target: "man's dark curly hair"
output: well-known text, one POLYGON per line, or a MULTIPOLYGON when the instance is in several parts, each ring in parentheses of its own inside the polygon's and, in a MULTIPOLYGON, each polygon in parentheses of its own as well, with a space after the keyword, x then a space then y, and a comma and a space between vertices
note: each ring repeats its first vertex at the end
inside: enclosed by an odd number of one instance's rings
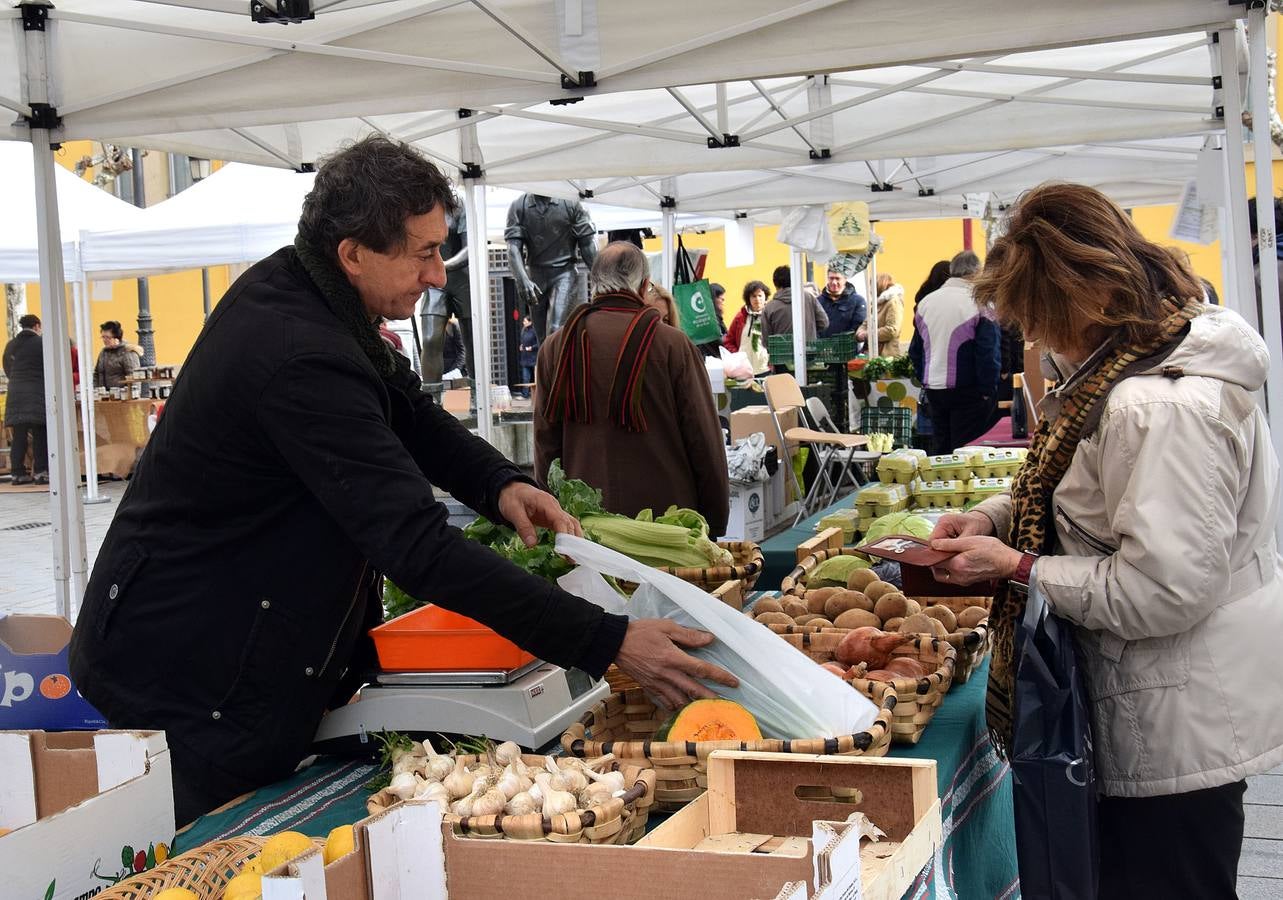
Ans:
POLYGON ((406 240, 405 223, 408 217, 426 214, 441 205, 449 215, 456 211, 457 205, 450 183, 438 168, 407 144, 379 136, 369 136, 322 160, 312 189, 305 199, 298 229, 303 240, 332 259, 336 258, 338 243, 349 237, 380 253, 401 248, 406 240))

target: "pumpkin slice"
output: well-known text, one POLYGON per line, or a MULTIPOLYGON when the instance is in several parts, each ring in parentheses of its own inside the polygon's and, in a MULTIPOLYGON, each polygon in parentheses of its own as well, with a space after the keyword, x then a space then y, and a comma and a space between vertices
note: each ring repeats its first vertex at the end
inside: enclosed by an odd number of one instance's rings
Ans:
POLYGON ((738 703, 723 699, 699 699, 688 703, 665 722, 655 734, 653 741, 693 741, 732 740, 743 741, 760 740, 762 736, 759 726, 751 713, 738 703))

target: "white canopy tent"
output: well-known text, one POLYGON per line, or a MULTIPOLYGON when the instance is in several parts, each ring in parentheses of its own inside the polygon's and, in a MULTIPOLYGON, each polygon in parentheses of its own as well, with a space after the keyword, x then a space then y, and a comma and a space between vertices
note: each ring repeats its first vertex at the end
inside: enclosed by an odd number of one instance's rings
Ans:
MULTIPOLYGON (((0 13, 21 24, 0 37, 0 58, 18 65, 0 72, 0 103, 23 117, 10 134, 35 144, 43 248, 57 244, 49 140, 83 137, 182 150, 191 154, 300 166, 344 137, 374 127, 410 141, 463 173, 473 248, 482 248, 486 230, 484 179, 516 185, 562 178, 586 193, 582 178, 664 178, 651 189, 682 204, 675 177, 693 171, 763 170, 832 163, 1166 137, 1234 127, 1226 144, 1226 172, 1242 172, 1240 73, 1247 68, 1233 24, 1240 8, 1220 0, 1148 0, 1131 3, 1021 4, 992 0, 964 4, 930 0, 910 6, 870 0, 805 0, 782 8, 773 0, 712 0, 695 10, 672 0, 657 0, 642 18, 629 5, 573 0, 311 0, 317 18, 281 28, 250 21, 242 0, 62 0, 52 11, 29 3, 0 13), (511 118, 540 125, 541 141, 503 143, 511 118), (675 105, 657 121, 645 119, 648 99, 661 89, 675 105), (869 116, 848 132, 838 114, 862 107, 869 116), (1215 33, 1232 52, 1207 54, 1205 33, 1215 33), (756 95, 762 107, 748 122, 731 109, 750 109, 756 95), (1137 40, 1131 48, 1095 42, 1137 40), (672 41, 677 22, 686 40, 672 41)), ((1238 284, 1251 284, 1242 178, 1229 181, 1230 238, 1238 284)), ((1279 355, 1276 286, 1266 295, 1264 331, 1279 355)), ((51 293, 63 284, 59 255, 45 252, 41 277, 51 293)), ((66 387, 49 379, 53 432, 66 436, 58 405, 66 387)), ((486 256, 479 251, 471 268, 476 295, 486 287, 486 256)), ((1254 42, 1264 47, 1264 9, 1251 11, 1254 42)), ((1263 90, 1253 93, 1258 122, 1269 118, 1263 90)), ((488 331, 477 328, 478 358, 488 358, 488 331)), ((1264 52, 1252 56, 1259 84, 1264 85, 1264 52)), ((665 204, 666 235, 674 231, 675 207, 665 204)), ((1277 404, 1276 440, 1283 437, 1283 404, 1277 404)), ((1262 232, 1263 253, 1273 247, 1273 233, 1262 232)))
MULTIPOLYGON (((85 435, 95 434, 92 373, 96 342, 89 323, 88 300, 80 289, 81 255, 80 234, 86 230, 127 228, 138 221, 143 211, 89 184, 59 165, 54 172, 57 188, 61 257, 65 277, 73 283, 74 330, 78 347, 82 430, 85 435)), ((4 141, 0 146, 0 249, 0 283, 27 283, 40 281, 40 256, 37 201, 33 169, 31 145, 4 141)), ((93 453, 87 453, 85 467, 89 502, 98 499, 96 459, 93 453)), ((78 543, 79 553, 84 554, 83 533, 62 536, 78 543)), ((50 319, 50 309, 46 303, 45 319, 50 319)))
MULTIPOLYGON (((207 266, 254 262, 293 242, 305 195, 312 189, 315 174, 232 162, 200 182, 165 201, 140 211, 126 226, 89 227, 80 233, 80 267, 94 279, 129 277, 193 269, 207 266)), ((659 211, 618 207, 589 203, 588 210, 599 231, 660 226, 659 211)), ((490 187, 486 194, 489 239, 501 239, 509 204, 522 192, 508 188, 490 187)), ((694 225, 709 219, 686 216, 682 224, 694 225)))

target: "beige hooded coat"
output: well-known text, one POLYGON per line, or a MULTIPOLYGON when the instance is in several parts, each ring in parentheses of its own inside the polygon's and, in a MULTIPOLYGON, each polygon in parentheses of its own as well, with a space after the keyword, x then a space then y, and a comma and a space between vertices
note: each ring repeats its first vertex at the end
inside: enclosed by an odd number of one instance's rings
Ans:
MULTIPOLYGON (((1101 789, 1105 795, 1136 797, 1181 793, 1224 785, 1283 763, 1283 681, 1277 676, 1283 630, 1283 586, 1274 530, 1279 517, 1279 465, 1264 417, 1252 394, 1263 386, 1270 360, 1262 339, 1235 312, 1209 305, 1174 352, 1155 369, 1120 382, 1110 394, 1097 430, 1081 443, 1053 498, 1057 549, 1035 563, 1035 583, 1055 613, 1076 623, 1094 709, 1096 763, 1101 789)), ((979 505, 1004 538, 1010 526, 1010 497, 1002 496, 979 505)), ((1054 391, 1043 401, 1042 414, 1055 417, 1059 401, 1054 391)))

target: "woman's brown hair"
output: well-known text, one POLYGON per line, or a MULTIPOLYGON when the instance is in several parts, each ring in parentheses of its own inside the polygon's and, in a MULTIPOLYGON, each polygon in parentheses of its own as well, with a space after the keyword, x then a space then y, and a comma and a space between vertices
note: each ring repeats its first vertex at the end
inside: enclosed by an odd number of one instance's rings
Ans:
POLYGON ((973 287, 977 303, 992 304, 1001 323, 1021 325, 1027 338, 1059 351, 1078 347, 1092 325, 1119 331, 1129 344, 1152 340, 1163 318, 1162 299, 1173 296, 1179 300, 1202 296, 1201 286, 1187 265, 1172 255, 1170 251, 1145 239, 1125 212, 1105 195, 1087 186, 1049 182, 1026 193, 1011 214, 1007 233, 994 244, 973 287))

